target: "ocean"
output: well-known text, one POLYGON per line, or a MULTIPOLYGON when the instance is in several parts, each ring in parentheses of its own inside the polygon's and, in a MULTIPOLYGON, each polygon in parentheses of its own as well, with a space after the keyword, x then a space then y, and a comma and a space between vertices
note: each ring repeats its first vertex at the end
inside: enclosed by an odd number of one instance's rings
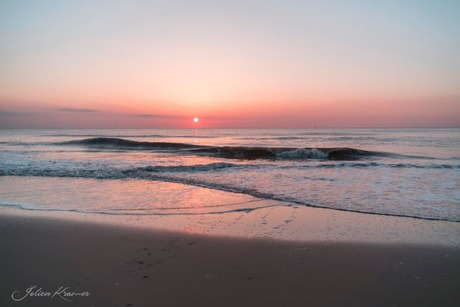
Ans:
POLYGON ((269 206, 307 206, 374 214, 460 222, 460 129, 157 129, 89 130, 38 129, 34 130, 0 130, 0 206, 15 207, 26 210, 52 210, 127 215, 158 215, 223 214, 236 211, 248 212, 269 206), (254 196, 254 202, 240 201, 243 195, 254 196))

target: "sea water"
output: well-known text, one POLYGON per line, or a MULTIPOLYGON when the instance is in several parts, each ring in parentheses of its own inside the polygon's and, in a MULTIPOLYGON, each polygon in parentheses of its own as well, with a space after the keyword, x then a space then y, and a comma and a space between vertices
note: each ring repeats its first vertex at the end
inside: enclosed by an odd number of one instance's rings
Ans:
POLYGON ((55 210, 118 214, 166 215, 171 214, 224 214, 228 212, 257 210, 266 206, 309 206, 368 213, 454 221, 460 221, 460 129, 234 129, 225 129, 65 130, 38 130, 0 130, 0 205, 32 210, 55 210), (77 196, 62 198, 73 190, 78 189, 77 196), (252 196, 253 201, 245 201, 246 194, 252 196), (156 201, 149 201, 154 194, 156 201))

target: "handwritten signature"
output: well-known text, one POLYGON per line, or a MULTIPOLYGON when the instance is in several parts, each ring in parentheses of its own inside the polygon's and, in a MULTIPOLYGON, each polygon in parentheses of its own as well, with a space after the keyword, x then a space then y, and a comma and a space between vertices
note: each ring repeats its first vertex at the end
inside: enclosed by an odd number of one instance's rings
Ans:
POLYGON ((29 297, 47 297, 52 299, 56 297, 64 300, 69 302, 73 302, 70 298, 79 296, 86 297, 90 295, 90 292, 85 291, 81 292, 75 292, 70 290, 70 287, 65 287, 61 286, 52 292, 43 290, 42 287, 38 287, 35 285, 26 289, 24 293, 21 293, 21 291, 15 291, 11 294, 11 298, 15 301, 21 301, 29 297))

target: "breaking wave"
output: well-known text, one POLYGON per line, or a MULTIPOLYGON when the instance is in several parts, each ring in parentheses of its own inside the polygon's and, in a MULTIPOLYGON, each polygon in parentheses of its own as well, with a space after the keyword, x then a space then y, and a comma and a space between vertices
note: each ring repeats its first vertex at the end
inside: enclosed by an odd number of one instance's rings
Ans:
POLYGON ((65 145, 82 146, 101 149, 136 150, 170 151, 173 150, 185 154, 202 155, 232 159, 246 159, 250 160, 261 159, 277 159, 286 160, 309 159, 342 160, 357 160, 365 157, 380 156, 385 156, 389 155, 388 153, 369 151, 351 148, 288 148, 266 147, 225 146, 207 146, 184 143, 162 142, 145 142, 129 140, 118 138, 93 138, 56 143, 54 145, 65 145))

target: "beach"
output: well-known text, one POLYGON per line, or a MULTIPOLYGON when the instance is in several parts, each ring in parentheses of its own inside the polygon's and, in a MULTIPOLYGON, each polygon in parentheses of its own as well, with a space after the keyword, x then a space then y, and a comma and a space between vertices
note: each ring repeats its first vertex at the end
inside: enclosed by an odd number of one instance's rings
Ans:
MULTIPOLYGON (((400 239, 374 243, 342 240, 284 240, 198 234, 144 227, 134 227, 123 223, 123 217, 116 218, 93 215, 89 218, 83 214, 22 212, 16 209, 4 210, 0 216, 0 242, 2 249, 0 260, 2 272, 0 306, 278 306, 286 304, 290 306, 458 306, 460 299, 458 290, 460 271, 460 248, 451 241, 413 244, 400 239)), ((436 221, 422 221, 426 223, 448 223, 436 221)))
POLYGON ((10 130, 2 135, 0 157, 0 306, 370 306, 460 306, 460 214, 458 184, 457 130, 243 130, 125 130, 10 130))

